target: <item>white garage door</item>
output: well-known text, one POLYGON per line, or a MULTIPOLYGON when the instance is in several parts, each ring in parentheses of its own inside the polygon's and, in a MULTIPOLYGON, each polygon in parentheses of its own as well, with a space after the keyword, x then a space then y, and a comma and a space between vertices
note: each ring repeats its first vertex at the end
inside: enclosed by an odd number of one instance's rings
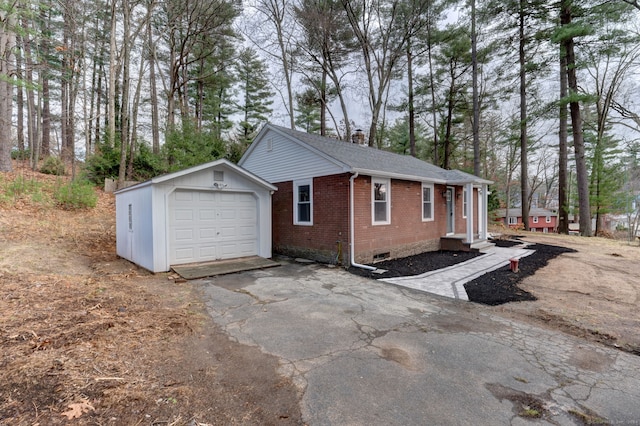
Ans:
POLYGON ((252 194, 242 193, 186 190, 176 190, 171 194, 169 204, 169 233, 170 261, 172 265, 248 256, 257 255, 258 235, 256 202, 252 194))

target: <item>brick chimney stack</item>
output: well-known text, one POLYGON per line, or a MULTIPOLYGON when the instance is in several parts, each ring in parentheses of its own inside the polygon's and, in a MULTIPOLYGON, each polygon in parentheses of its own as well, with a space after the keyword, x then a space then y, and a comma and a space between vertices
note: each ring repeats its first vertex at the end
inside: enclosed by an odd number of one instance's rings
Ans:
POLYGON ((364 145, 365 141, 365 136, 361 129, 356 129, 352 136, 352 143, 358 144, 360 145, 364 145))

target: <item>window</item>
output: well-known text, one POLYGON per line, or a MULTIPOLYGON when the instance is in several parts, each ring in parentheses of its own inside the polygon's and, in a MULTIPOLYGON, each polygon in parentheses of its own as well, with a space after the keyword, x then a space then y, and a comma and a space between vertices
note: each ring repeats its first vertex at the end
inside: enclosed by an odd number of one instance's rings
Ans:
POLYGON ((223 182, 224 180, 224 172, 222 171, 214 170, 214 182, 223 182))
POLYGON ((515 225, 519 222, 517 222, 517 217, 511 216, 508 219, 508 224, 511 225, 515 225))
POLYGON ((546 223, 551 223, 551 216, 546 216, 546 223))
POLYGON ((533 216, 533 223, 538 223, 539 221, 539 217, 537 216, 533 216))
POLYGON ((313 225, 313 218, 312 201, 313 195, 312 180, 305 180, 303 181, 294 182, 294 224, 299 225, 313 225))
POLYGON ((372 178, 372 210, 373 224, 390 224, 390 181, 387 179, 382 179, 372 178))
POLYGON ((434 216, 434 209, 433 198, 434 188, 432 184, 422 184, 422 221, 432 221, 434 216))
POLYGON ((462 217, 465 218, 467 217, 467 204, 468 206, 467 192, 466 188, 463 188, 463 196, 462 213, 462 217))

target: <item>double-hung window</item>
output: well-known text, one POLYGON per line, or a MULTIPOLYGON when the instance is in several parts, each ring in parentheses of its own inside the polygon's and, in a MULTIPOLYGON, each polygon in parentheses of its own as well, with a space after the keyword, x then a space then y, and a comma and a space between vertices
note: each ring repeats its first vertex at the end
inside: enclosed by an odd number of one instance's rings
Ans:
POLYGON ((546 216, 546 218, 545 222, 547 223, 551 223, 551 216, 546 216))
POLYGON ((533 216, 533 223, 538 223, 539 221, 539 217, 537 216, 533 216))
POLYGON ((374 225, 389 224, 390 222, 390 180, 388 179, 372 178, 372 221, 374 225))
POLYGON ((313 189, 312 180, 306 180, 294 181, 294 224, 299 225, 313 225, 313 189))
POLYGON ((433 221, 434 217, 434 205, 433 200, 434 188, 433 184, 426 184, 422 183, 422 221, 433 221))

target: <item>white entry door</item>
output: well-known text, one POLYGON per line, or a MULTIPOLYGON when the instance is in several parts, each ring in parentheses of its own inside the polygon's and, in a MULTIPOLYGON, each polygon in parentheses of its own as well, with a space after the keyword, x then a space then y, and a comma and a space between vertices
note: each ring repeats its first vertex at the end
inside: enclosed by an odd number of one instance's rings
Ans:
POLYGON ((176 190, 170 195, 169 206, 169 260, 171 265, 257 255, 258 234, 256 200, 251 194, 232 192, 185 190, 176 190))

